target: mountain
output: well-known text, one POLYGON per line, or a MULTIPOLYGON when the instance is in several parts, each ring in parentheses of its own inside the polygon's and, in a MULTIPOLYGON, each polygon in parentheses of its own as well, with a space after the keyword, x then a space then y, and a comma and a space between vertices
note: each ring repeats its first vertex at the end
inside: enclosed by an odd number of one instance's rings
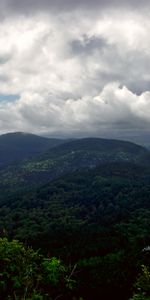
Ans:
POLYGON ((120 155, 120 158, 129 160, 129 156, 133 158, 133 155, 135 155, 135 160, 137 155, 138 156, 147 152, 147 150, 143 147, 139 145, 135 144, 131 142, 112 139, 94 138, 84 138, 82 139, 81 139, 70 141, 59 146, 60 147, 55 147, 55 149, 51 149, 48 153, 47 151, 47 156, 52 155, 54 156, 65 155, 72 152, 79 153, 80 151, 85 152, 92 151, 96 152, 100 152, 104 154, 104 158, 107 155, 113 155, 117 156, 120 155), (122 156, 124 152, 124 155, 126 152, 127 156, 126 158, 122 156))
POLYGON ((8 187, 12 186, 13 188, 16 186, 34 185, 42 183, 46 183, 47 181, 52 180, 61 176, 64 174, 74 172, 74 171, 88 168, 89 169, 95 168, 96 166, 114 162, 131 162, 137 164, 147 164, 147 161, 149 161, 149 151, 143 147, 129 142, 115 140, 111 140, 95 138, 85 138, 87 139, 73 140, 75 141, 66 142, 50 149, 46 152, 32 159, 28 159, 16 165, 6 168, 0 172, 0 187, 8 187))
POLYGON ((51 138, 53 139, 41 137, 33 134, 32 134, 20 132, 16 132, 14 133, 10 133, 1 135, 0 138, 0 167, 8 166, 9 165, 15 162, 19 162, 21 160, 33 157, 45 152, 45 151, 64 142, 63 140, 57 139, 51 138))
MULTIPOLYGON (((150 238, 149 234, 150 230, 150 169, 149 165, 150 157, 149 151, 142 147, 132 143, 115 140, 89 138, 67 142, 48 149, 29 159, 24 159, 0 170, 0 236, 7 236, 9 240, 14 238, 35 249, 40 249, 49 258, 53 256, 58 257, 70 266, 71 274, 72 281, 76 293, 72 295, 72 285, 68 297, 62 298, 66 300, 82 298, 86 300, 97 299, 109 300, 113 294, 116 300, 126 300, 131 299, 134 284, 140 270, 141 265, 149 265, 149 252, 150 238)), ((10 271, 15 275, 16 269, 10 271)), ((47 289, 44 295, 47 300, 47 289)), ((49 267, 47 259, 45 265, 49 267)))

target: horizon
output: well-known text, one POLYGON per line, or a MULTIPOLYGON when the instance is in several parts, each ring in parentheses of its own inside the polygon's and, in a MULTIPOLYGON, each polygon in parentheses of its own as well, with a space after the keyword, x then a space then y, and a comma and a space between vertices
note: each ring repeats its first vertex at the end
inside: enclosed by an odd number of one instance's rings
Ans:
POLYGON ((150 143, 148 140, 147 136, 145 137, 134 136, 122 137, 114 137, 110 135, 108 136, 92 136, 88 135, 82 136, 75 136, 77 137, 72 136, 56 135, 52 135, 36 133, 28 132, 15 131, 13 132, 8 132, 0 134, 0 136, 17 134, 20 135, 33 135, 39 137, 50 139, 66 140, 71 141, 71 140, 88 139, 99 139, 116 140, 121 141, 130 142, 134 144, 140 145, 144 147, 150 147, 150 143))

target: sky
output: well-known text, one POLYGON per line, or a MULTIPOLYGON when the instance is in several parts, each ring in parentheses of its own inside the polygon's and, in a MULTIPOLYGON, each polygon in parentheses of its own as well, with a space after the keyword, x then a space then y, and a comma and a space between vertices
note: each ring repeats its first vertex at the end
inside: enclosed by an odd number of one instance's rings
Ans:
POLYGON ((81 136, 108 136, 125 138, 129 136, 144 135, 149 133, 150 125, 150 1, 128 0, 124 1, 114 0, 18 0, 0 0, 0 133, 19 131, 58 136, 76 137, 81 136))

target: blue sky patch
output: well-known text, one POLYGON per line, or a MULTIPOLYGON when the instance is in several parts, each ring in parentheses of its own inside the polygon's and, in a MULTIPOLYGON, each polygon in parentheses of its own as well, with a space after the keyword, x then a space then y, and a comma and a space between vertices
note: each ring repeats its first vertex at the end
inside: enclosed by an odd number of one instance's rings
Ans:
POLYGON ((21 97, 19 95, 15 94, 0 94, 0 102, 13 102, 19 99, 21 97))

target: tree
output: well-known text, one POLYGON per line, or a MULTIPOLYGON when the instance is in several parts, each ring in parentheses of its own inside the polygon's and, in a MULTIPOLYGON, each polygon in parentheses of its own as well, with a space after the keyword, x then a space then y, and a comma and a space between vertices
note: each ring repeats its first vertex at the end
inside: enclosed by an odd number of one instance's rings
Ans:
POLYGON ((35 251, 31 248, 27 247, 27 248, 21 243, 15 240, 10 242, 5 238, 0 238, 0 294, 3 300, 7 299, 12 300, 35 300, 56 299, 69 289, 73 288, 74 281, 72 278, 72 272, 70 273, 69 269, 58 259, 54 257, 50 258, 46 258, 39 254, 39 251, 35 251))
POLYGON ((150 272, 147 266, 142 265, 142 272, 137 279, 135 285, 135 292, 133 296, 130 300, 150 300, 150 272))

